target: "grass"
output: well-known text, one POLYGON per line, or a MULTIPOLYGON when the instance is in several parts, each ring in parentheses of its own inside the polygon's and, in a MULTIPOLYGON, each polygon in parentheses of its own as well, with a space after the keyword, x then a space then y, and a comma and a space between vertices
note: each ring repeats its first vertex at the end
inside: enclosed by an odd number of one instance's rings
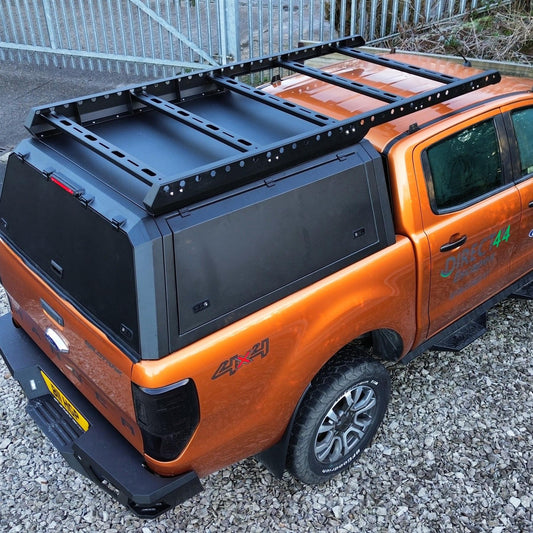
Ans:
POLYGON ((405 50, 456 55, 460 52, 468 57, 500 61, 508 61, 533 65, 533 1, 518 1, 506 6, 493 9, 478 15, 470 15, 444 22, 423 29, 415 27, 402 28, 400 35, 388 44, 405 50))

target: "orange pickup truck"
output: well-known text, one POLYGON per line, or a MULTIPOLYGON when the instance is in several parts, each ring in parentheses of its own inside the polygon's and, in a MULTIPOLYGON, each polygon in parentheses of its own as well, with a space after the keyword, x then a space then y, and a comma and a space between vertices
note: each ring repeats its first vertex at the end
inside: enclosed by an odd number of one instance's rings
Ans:
POLYGON ((298 49, 287 53, 32 109, 26 124, 32 135, 11 154, 0 198, 0 279, 8 294, 12 313, 0 320, 0 346, 5 362, 28 396, 28 411, 70 464, 142 517, 156 516, 201 490, 200 477, 254 454, 279 476, 287 469, 301 481, 318 484, 350 466, 375 435, 389 402, 390 380, 383 362, 407 362, 428 349, 459 350, 484 333, 487 309, 508 296, 533 298, 533 80, 501 77, 499 73, 413 55, 373 55, 359 49, 364 40, 357 36, 298 49), (335 52, 347 60, 323 69, 310 66, 308 60, 335 52), (267 71, 273 76, 270 85, 257 88, 247 82, 267 71))

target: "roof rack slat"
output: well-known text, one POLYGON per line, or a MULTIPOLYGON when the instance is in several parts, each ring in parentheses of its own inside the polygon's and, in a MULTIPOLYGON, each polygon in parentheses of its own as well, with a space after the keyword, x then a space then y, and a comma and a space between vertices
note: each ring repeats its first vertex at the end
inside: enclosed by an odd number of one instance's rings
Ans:
POLYGON ((152 186, 157 185, 157 181, 165 181, 168 179, 163 176, 159 172, 91 131, 61 115, 52 112, 41 115, 44 120, 63 132, 109 161, 113 163, 147 185, 152 186))
POLYGON ((322 126, 335 123, 335 120, 327 116, 298 105, 256 88, 229 77, 216 75, 218 76, 211 76, 214 82, 234 92, 261 102, 282 111, 305 120, 315 125, 322 126))
POLYGON ((390 103, 397 101, 401 98, 397 95, 374 88, 342 77, 301 63, 296 61, 278 61, 279 65, 284 68, 288 69, 345 89, 390 103))
POLYGON ((425 69, 415 66, 400 62, 387 58, 359 50, 355 50, 344 46, 338 46, 337 51, 342 54, 354 58, 359 59, 403 72, 422 77, 445 84, 450 83, 457 80, 458 78, 441 73, 425 69))
POLYGON ((315 156, 321 155, 333 150, 341 150, 363 139, 370 128, 481 88, 498 82, 501 78, 497 71, 491 70, 438 87, 422 93, 355 116, 332 125, 322 126, 310 132, 288 138, 241 158, 228 158, 211 165, 197 169, 194 173, 179 176, 151 189, 143 200, 148 211, 155 215, 174 209, 180 208, 192 203, 251 182, 304 161, 310 152, 315 156))
POLYGON ((133 98, 154 109, 199 131, 228 145, 242 152, 251 150, 258 147, 254 143, 239 136, 197 115, 174 104, 158 97, 145 92, 139 93, 132 90, 131 94, 133 98))

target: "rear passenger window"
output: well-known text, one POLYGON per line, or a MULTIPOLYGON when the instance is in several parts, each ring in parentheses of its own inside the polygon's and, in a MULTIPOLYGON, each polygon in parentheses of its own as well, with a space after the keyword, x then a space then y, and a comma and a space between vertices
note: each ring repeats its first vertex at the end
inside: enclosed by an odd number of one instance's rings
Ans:
POLYGON ((426 155, 429 168, 428 186, 433 207, 437 212, 442 211, 448 212, 487 194, 503 185, 504 181, 499 142, 495 125, 493 120, 489 120, 466 129, 439 142, 427 149, 426 155))
POLYGON ((518 111, 512 113, 512 119, 514 128, 519 150, 521 167, 521 176, 525 176, 529 174, 533 173, 533 108, 529 108, 518 111))

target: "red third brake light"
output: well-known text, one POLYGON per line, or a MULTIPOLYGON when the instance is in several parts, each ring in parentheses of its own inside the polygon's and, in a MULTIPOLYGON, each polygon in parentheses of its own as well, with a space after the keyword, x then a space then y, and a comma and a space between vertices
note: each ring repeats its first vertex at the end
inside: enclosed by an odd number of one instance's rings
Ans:
POLYGON ((84 193, 84 189, 73 183, 61 176, 54 172, 55 175, 49 174, 50 181, 57 185, 71 195, 78 197, 84 193))
POLYGON ((52 176, 50 176, 50 181, 51 181, 56 184, 69 193, 69 194, 74 195, 74 190, 70 187, 60 181, 56 178, 52 176))

